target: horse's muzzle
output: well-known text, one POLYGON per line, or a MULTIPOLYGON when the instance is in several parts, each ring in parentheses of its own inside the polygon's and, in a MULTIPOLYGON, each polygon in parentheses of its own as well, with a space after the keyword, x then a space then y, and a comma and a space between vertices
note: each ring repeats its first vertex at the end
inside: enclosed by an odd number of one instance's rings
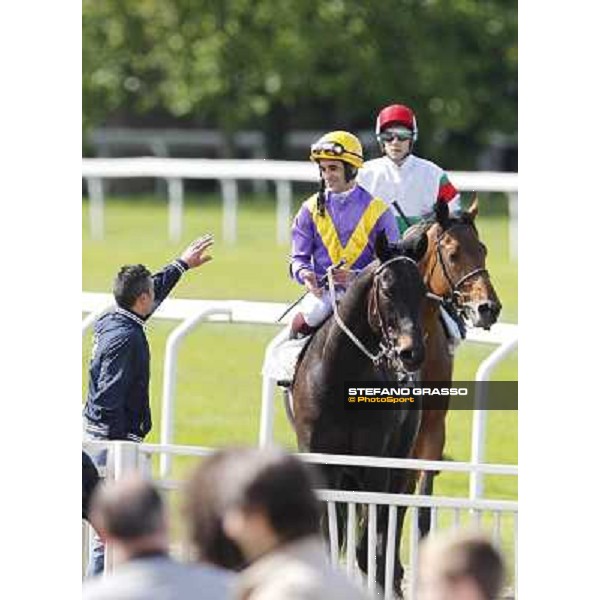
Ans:
POLYGON ((472 303, 468 303, 466 306, 468 316, 474 327, 480 327, 488 330, 497 320, 502 307, 500 303, 492 300, 487 300, 482 302, 472 303))

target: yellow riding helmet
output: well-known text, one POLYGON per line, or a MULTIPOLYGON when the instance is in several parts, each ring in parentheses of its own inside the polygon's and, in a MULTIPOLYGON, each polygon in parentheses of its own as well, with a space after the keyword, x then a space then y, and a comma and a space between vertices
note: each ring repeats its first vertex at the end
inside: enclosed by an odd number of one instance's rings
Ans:
POLYGON ((364 162, 362 145, 356 136, 346 131, 334 131, 324 135, 315 143, 311 146, 310 159, 315 162, 322 159, 329 160, 339 160, 358 168, 362 167, 364 162))

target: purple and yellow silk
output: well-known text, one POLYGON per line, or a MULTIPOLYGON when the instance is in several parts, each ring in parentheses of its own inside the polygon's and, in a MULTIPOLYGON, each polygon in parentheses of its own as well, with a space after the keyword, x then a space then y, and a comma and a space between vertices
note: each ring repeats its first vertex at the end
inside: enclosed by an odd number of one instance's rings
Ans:
POLYGON ((396 242, 400 238, 395 217, 386 202, 372 196, 364 189, 358 185, 348 193, 337 194, 327 191, 325 199, 325 216, 318 215, 317 206, 317 193, 305 201, 295 218, 292 228, 291 268, 293 277, 301 284, 298 274, 303 267, 313 270, 319 279, 325 274, 327 267, 345 259, 345 269, 361 270, 375 259, 374 249, 375 239, 380 232, 385 232, 389 242, 396 242))

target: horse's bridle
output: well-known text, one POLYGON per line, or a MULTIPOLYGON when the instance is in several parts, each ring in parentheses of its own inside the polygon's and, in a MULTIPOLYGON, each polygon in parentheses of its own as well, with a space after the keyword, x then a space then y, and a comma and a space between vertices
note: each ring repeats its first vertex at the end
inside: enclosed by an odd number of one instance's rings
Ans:
POLYGON ((443 231, 435 240, 436 253, 437 259, 430 271, 428 278, 430 281, 438 261, 441 266, 443 274, 451 290, 450 296, 440 296, 431 292, 426 295, 431 298, 439 301, 445 304, 450 304, 455 308, 460 311, 464 310, 461 300, 464 293, 459 289, 464 283, 473 277, 480 274, 486 274, 489 278, 489 273, 487 269, 483 267, 476 268, 464 275, 457 281, 453 282, 443 256, 441 245, 442 238, 454 228, 461 224, 456 224, 443 231))
MULTIPOLYGON (((371 353, 347 326, 339 315, 336 302, 333 278, 333 265, 327 269, 327 275, 329 286, 329 290, 335 321, 350 339, 373 363, 378 368, 385 359, 391 361, 396 358, 397 352, 393 343, 387 333, 384 320, 382 317, 378 301, 378 276, 386 267, 395 262, 407 262, 414 265, 418 268, 417 263, 411 258, 404 256, 396 256, 384 262, 378 266, 374 273, 373 292, 375 295, 375 314, 380 324, 381 333, 384 341, 380 343, 380 351, 376 354, 371 353)), ((408 376, 411 372, 404 370, 408 376)))

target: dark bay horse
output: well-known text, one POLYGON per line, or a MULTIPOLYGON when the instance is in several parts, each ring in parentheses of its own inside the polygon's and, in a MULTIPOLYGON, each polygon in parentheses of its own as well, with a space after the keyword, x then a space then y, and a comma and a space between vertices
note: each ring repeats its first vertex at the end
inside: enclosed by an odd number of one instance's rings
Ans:
MULTIPOLYGON (((424 231, 428 238, 428 250, 418 264, 429 292, 436 296, 438 300, 428 298, 423 317, 425 336, 425 358, 420 374, 421 383, 452 382, 453 358, 449 351, 446 336, 440 318, 440 301, 447 304, 468 320, 472 326, 488 329, 497 321, 501 306, 485 265, 487 249, 480 240, 475 224, 478 208, 476 197, 469 209, 459 217, 450 217, 447 204, 437 203, 435 209, 435 220, 416 225, 405 233, 405 238, 419 237, 424 231)), ((445 425, 448 404, 442 405, 436 398, 434 408, 431 400, 425 396, 420 427, 412 452, 412 457, 427 460, 442 460, 446 434, 445 425)), ((418 489, 420 494, 432 495, 433 490, 434 471, 424 471, 419 474, 418 489)), ((419 509, 419 527, 422 537, 430 530, 430 509, 419 509)), ((414 491, 417 483, 414 478, 409 488, 410 492, 414 491)))
MULTIPOLYGON (((376 239, 375 250, 377 260, 361 272, 339 303, 338 321, 334 315, 327 320, 306 346, 299 362, 291 389, 294 412, 294 425, 300 450, 307 452, 364 455, 387 457, 407 457, 410 453, 420 421, 420 407, 354 411, 346 409, 343 388, 344 382, 357 381, 397 382, 399 373, 419 370, 424 358, 424 344, 421 322, 426 290, 417 263, 425 254, 427 247, 426 235, 416 236, 409 241, 389 246, 383 234, 376 239)), ((398 491, 399 480, 390 470, 378 468, 328 466, 323 470, 331 489, 354 489, 376 492, 398 491)), ((379 507, 377 518, 377 582, 384 584, 388 507, 379 507)), ((367 532, 364 526, 359 534, 357 559, 360 567, 366 573, 367 561, 367 532)), ((399 553, 399 532, 397 532, 394 583, 399 594, 402 575, 399 553)), ((345 530, 342 526, 340 530, 340 543, 345 530)))

